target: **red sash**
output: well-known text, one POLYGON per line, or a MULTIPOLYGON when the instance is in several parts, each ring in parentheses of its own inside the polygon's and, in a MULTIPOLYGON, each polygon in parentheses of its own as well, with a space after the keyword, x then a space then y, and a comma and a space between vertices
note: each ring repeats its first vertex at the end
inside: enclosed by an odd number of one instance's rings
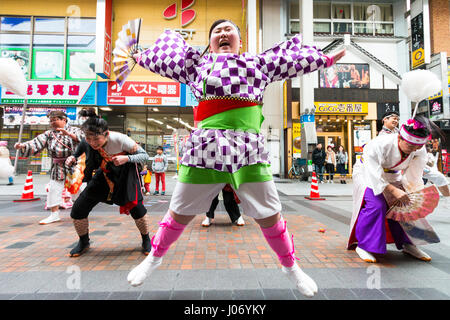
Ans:
POLYGON ((209 100, 200 101, 199 105, 193 108, 194 116, 194 121, 201 121, 211 116, 230 110, 245 107, 249 107, 259 105, 258 103, 246 100, 234 99, 213 99, 209 100))

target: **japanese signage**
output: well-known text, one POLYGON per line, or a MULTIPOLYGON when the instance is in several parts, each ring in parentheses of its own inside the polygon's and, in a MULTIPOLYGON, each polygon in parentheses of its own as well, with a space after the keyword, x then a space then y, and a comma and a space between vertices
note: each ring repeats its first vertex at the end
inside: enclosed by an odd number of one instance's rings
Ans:
POLYGON ((377 119, 381 120, 383 119, 383 115, 389 112, 396 111, 394 112, 400 113, 399 108, 399 102, 390 102, 386 103, 377 103, 377 119))
MULTIPOLYGON (((75 123, 77 116, 77 108, 75 107, 64 108, 52 107, 28 107, 26 113, 24 124, 27 125, 49 125, 49 119, 47 116, 48 112, 53 111, 62 111, 66 113, 69 121, 69 123, 75 123)), ((22 118, 22 107, 10 106, 4 106, 4 125, 20 125, 22 118)))
POLYGON ((430 50, 430 24, 428 0, 417 0, 411 3, 411 68, 414 69, 426 64, 430 63, 430 50))
POLYGON ((315 108, 315 113, 318 114, 327 114, 325 113, 332 114, 368 114, 368 102, 314 102, 315 108))
POLYGON ((95 66, 97 74, 104 79, 109 79, 111 75, 111 69, 112 63, 111 59, 112 47, 112 0, 97 0, 96 32, 96 58, 97 58, 95 66))
POLYGON ((430 114, 431 117, 442 114, 443 112, 443 100, 442 96, 437 98, 429 100, 430 114))
POLYGON ((296 158, 300 158, 301 156, 301 124, 296 122, 293 122, 292 127, 293 148, 293 157, 296 158))
POLYGON ((114 81, 108 82, 107 97, 107 104, 112 105, 155 105, 178 106, 180 105, 180 84, 173 82, 159 82, 137 81, 126 81, 121 88, 114 81))
MULTIPOLYGON (((27 96, 27 104, 42 104, 65 105, 96 105, 96 95, 95 82, 93 81, 80 82, 66 81, 28 81, 27 96)), ((23 97, 16 95, 2 86, 1 99, 1 103, 6 104, 22 104, 24 101, 23 97)))

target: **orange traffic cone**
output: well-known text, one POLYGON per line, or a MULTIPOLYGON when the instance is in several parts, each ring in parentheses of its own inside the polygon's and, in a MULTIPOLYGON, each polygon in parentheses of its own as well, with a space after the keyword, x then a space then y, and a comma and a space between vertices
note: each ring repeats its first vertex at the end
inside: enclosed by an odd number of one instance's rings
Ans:
POLYGON ((40 200, 40 198, 39 197, 35 198, 34 195, 33 184, 32 171, 30 170, 28 170, 28 172, 24 187, 24 191, 23 191, 21 199, 13 200, 13 202, 18 202, 33 201, 40 200))
POLYGON ((318 185, 316 174, 316 173, 314 170, 312 173, 312 179, 310 195, 309 197, 305 196, 305 199, 314 200, 325 200, 325 198, 321 198, 319 194, 318 185))

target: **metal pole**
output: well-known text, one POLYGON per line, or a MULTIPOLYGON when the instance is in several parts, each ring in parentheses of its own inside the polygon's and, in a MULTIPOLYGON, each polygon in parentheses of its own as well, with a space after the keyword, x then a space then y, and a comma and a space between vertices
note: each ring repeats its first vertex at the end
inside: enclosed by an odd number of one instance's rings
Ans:
MULTIPOLYGON (((23 128, 25 120, 27 105, 27 100, 25 97, 24 102, 22 117, 19 132, 18 143, 21 143, 23 128)), ((17 167, 20 149, 17 149, 14 163, 14 176, 18 175, 17 174, 17 167)))

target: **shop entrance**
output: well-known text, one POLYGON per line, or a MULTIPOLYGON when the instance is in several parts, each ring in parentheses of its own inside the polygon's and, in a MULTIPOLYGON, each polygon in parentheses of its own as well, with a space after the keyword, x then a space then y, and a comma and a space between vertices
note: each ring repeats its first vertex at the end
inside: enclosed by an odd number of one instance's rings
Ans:
POLYGON ((339 132, 317 132, 317 137, 318 143, 322 144, 324 150, 326 150, 328 146, 330 144, 334 146, 333 150, 336 152, 337 151, 339 146, 341 145, 345 146, 344 143, 344 137, 343 133, 339 132))

